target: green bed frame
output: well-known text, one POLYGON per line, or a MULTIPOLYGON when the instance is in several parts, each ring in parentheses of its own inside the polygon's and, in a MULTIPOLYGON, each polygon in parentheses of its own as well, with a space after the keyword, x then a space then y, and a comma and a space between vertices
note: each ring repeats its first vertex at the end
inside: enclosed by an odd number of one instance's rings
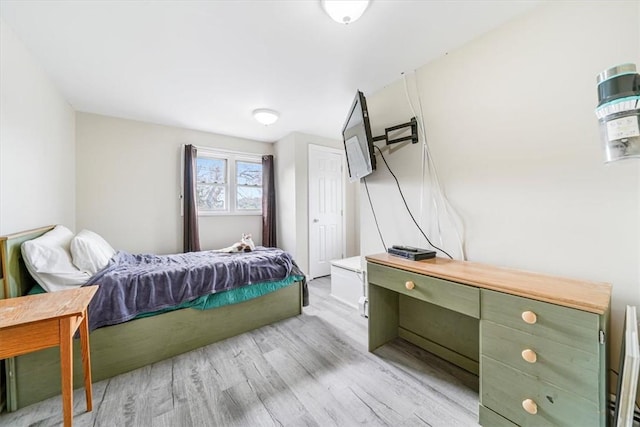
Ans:
MULTIPOLYGON (((121 324, 100 328, 90 333, 90 343, 93 381, 98 381, 145 366, 212 343, 300 314, 302 310, 302 282, 296 283, 250 301, 208 310, 200 310, 188 308, 164 313, 156 316, 137 319, 121 324)), ((59 348, 55 347, 4 360, 5 375, 0 382, 2 393, 0 404, 5 403, 6 410, 12 411, 61 393, 60 364, 59 348)), ((34 283, 23 264, 20 248, 22 242, 38 237, 54 227, 49 226, 0 238, 0 258, 2 269, 1 298, 11 298, 25 295, 34 283)), ((82 366, 79 343, 74 343, 74 388, 83 386, 82 366)))

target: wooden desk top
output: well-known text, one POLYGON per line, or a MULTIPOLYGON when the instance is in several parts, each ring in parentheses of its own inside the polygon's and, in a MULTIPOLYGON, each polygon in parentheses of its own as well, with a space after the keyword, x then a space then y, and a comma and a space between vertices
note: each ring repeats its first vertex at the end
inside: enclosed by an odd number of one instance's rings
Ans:
POLYGON ((590 282, 534 273, 512 269, 497 267, 473 262, 452 260, 438 257, 421 261, 412 261, 384 253, 364 257, 367 261, 416 273, 515 295, 599 314, 605 313, 609 307, 611 294, 611 285, 607 283, 590 282))
POLYGON ((87 286, 50 293, 46 293, 6 299, 0 300, 0 329, 18 325, 50 319, 81 315, 88 305, 98 288, 98 286, 87 286))

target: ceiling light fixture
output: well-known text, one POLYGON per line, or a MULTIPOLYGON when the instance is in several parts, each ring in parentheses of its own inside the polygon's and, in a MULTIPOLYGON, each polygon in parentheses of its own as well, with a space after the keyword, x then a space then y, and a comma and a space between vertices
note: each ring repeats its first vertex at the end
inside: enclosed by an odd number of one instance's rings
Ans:
POLYGON ((361 17, 368 6, 370 0, 321 0, 321 4, 326 13, 335 21, 342 24, 348 24, 354 22, 361 17))
POLYGON ((253 113, 254 118, 260 123, 266 126, 270 125, 274 123, 278 120, 279 116, 279 112, 269 109, 255 109, 253 113))

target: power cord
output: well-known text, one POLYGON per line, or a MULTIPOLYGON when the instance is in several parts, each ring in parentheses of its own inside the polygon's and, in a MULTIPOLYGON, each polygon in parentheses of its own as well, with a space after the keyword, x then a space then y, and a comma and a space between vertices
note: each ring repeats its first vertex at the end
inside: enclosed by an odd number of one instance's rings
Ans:
POLYGON ((367 195, 374 219, 379 235, 381 241, 383 246, 383 248, 386 252, 387 247, 383 238, 379 225, 372 202, 369 191, 366 178, 363 178, 363 182, 364 182, 367 195))
MULTIPOLYGON (((374 145, 375 148, 379 151, 380 155, 384 162, 387 168, 393 177, 405 206, 409 215, 418 229, 427 241, 434 249, 438 250, 444 254, 451 259, 454 259, 451 255, 442 249, 434 245, 427 236, 417 222, 412 213, 408 205, 397 178, 388 164, 380 148, 374 145)), ((366 179, 365 181, 365 188, 366 186, 366 179)), ((367 194, 369 194, 368 189, 367 190, 367 194)))

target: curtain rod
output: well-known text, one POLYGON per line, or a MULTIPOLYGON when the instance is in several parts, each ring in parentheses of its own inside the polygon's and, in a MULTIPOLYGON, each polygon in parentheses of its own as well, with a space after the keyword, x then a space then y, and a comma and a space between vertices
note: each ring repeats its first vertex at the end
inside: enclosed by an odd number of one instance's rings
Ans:
POLYGON ((193 144, 182 144, 183 151, 186 145, 193 145, 197 150, 208 151, 213 151, 244 156, 252 156, 250 155, 256 156, 273 155, 275 159, 275 155, 266 153, 260 153, 246 152, 224 149, 216 148, 214 147, 200 146, 193 144))

